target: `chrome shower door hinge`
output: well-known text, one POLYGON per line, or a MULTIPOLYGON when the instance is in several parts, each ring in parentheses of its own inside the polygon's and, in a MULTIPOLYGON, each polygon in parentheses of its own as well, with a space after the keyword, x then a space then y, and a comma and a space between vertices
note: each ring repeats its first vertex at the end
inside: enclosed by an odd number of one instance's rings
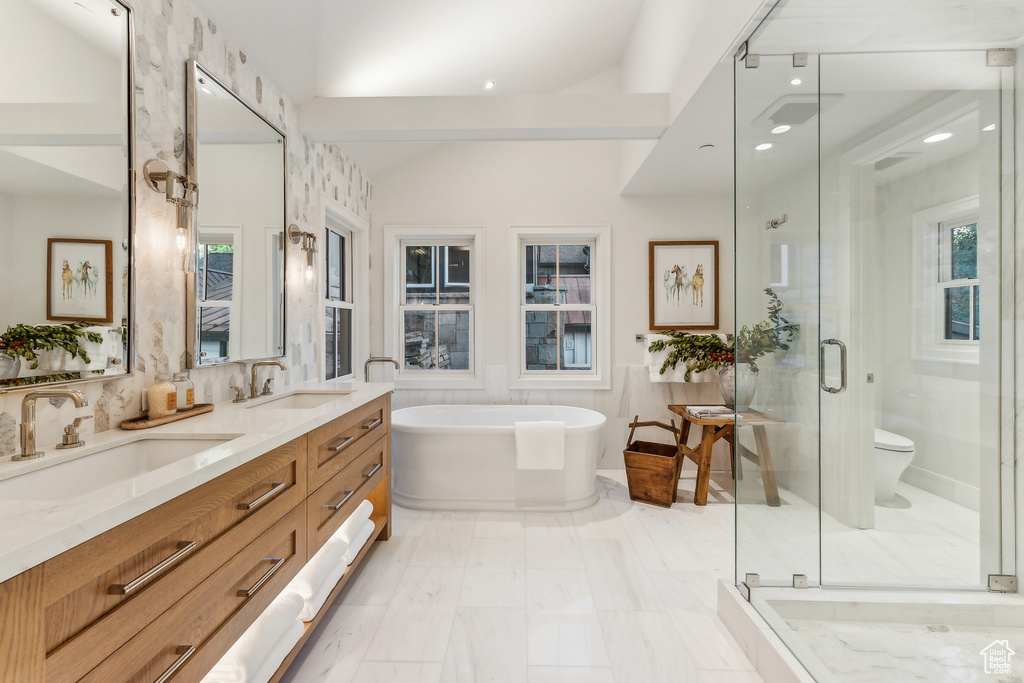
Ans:
POLYGON ((1014 65, 1016 55, 1014 49, 995 49, 986 51, 987 66, 1004 67, 1014 65))
POLYGON ((800 589, 808 589, 808 582, 807 575, 801 574, 793 574, 793 588, 800 589))
POLYGON ((988 575, 988 588, 990 592, 1007 593, 1013 593, 1017 592, 1018 586, 1018 582, 1017 577, 1010 575, 993 575, 988 575))

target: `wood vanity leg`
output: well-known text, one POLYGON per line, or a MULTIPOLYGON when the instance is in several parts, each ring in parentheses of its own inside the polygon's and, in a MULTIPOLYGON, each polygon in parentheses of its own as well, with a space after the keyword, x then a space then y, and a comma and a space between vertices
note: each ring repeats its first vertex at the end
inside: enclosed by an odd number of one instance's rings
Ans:
POLYGON ((752 426, 765 494, 768 505, 774 507, 780 506, 777 484, 765 429, 763 425, 752 426))
POLYGON ((707 504, 708 491, 710 475, 712 447, 715 439, 715 425, 703 425, 701 443, 699 447, 700 460, 698 464, 698 468, 694 496, 695 505, 703 506, 707 504))

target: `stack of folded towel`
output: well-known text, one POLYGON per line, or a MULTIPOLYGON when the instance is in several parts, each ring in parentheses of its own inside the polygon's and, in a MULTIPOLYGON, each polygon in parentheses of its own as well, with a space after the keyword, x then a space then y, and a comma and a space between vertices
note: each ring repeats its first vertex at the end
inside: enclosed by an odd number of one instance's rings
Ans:
POLYGON ((352 514, 341 526, 332 538, 340 539, 347 544, 347 548, 342 557, 345 565, 351 564, 374 531, 375 525, 370 516, 373 510, 372 504, 368 501, 363 501, 352 514))
POLYGON ((286 588, 253 623, 203 679, 203 683, 267 683, 304 633, 304 626, 298 617, 305 601, 298 595, 286 588))

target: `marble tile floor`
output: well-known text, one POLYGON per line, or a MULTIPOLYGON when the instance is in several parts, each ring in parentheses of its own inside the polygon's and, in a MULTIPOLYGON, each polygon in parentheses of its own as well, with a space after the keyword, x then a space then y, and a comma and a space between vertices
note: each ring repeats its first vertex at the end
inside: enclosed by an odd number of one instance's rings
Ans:
POLYGON ((715 486, 708 507, 692 506, 693 477, 684 477, 679 488, 683 501, 667 509, 630 502, 622 470, 600 471, 601 500, 590 508, 570 513, 429 512, 395 507, 393 537, 375 548, 291 666, 282 683, 438 683, 444 681, 534 683, 764 683, 714 612, 718 578, 731 580, 733 568, 733 506, 723 489, 732 485, 727 478, 715 486))

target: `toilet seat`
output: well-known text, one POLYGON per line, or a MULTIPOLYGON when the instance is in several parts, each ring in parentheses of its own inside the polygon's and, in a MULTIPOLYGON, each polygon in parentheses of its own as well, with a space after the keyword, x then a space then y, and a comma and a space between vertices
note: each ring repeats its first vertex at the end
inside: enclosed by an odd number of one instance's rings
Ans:
POLYGON ((914 442, 907 438, 875 427, 874 442, 875 448, 888 451, 899 452, 913 452, 915 449, 914 442))

